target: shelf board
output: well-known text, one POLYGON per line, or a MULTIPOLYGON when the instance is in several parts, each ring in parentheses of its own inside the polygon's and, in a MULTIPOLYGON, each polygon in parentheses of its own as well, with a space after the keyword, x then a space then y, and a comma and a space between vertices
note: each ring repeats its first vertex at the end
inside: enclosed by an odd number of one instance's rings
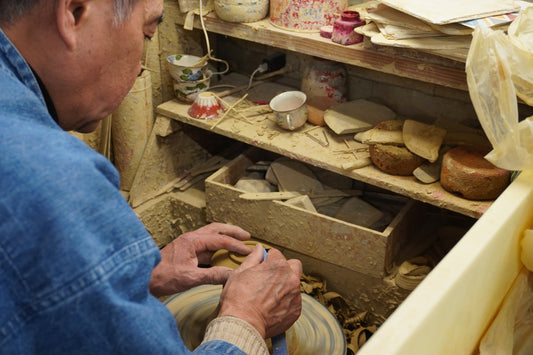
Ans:
POLYGON ((353 170, 347 170, 342 167, 354 159, 353 155, 334 152, 338 150, 346 149, 345 140, 353 140, 353 135, 337 135, 326 127, 320 127, 311 131, 319 138, 323 138, 321 130, 328 136, 329 146, 325 147, 312 140, 303 132, 312 126, 308 124, 296 131, 287 131, 280 128, 271 120, 272 116, 267 114, 255 117, 252 124, 240 119, 228 116, 213 128, 212 127, 217 120, 205 120, 192 118, 187 113, 190 104, 181 103, 177 100, 171 100, 157 106, 157 113, 186 124, 192 125, 227 137, 270 151, 370 184, 419 201, 475 218, 479 218, 494 201, 474 201, 463 199, 444 190, 439 183, 425 184, 419 182, 413 177, 395 176, 384 173, 373 166, 368 166, 353 170))
MULTIPOLYGON (((465 91, 468 90, 464 65, 445 58, 439 58, 440 63, 434 60, 425 60, 420 58, 425 57, 429 58, 433 56, 417 51, 418 58, 411 58, 397 54, 402 52, 401 48, 388 48, 393 54, 366 47, 362 43, 346 46, 335 43, 328 39, 322 37, 317 33, 291 31, 273 26, 268 18, 257 22, 249 23, 233 23, 224 21, 218 18, 213 12, 204 17, 204 23, 207 31, 253 42, 348 64, 398 76, 465 91)), ((201 24, 197 15, 193 23, 195 28, 202 29, 201 24)), ((177 23, 183 25, 184 18, 178 16, 177 23)), ((405 50, 406 54, 414 50, 405 50)))

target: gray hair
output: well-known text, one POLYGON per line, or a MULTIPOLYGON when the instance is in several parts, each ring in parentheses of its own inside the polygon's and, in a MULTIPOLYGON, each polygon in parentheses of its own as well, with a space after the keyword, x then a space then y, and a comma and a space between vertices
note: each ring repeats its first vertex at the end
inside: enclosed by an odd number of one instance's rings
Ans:
MULTIPOLYGON (((45 0, 0 0, 0 24, 11 24, 15 22, 26 13, 36 6, 41 5, 43 6, 55 4, 55 1, 45 0)), ((128 19, 135 4, 141 0, 109 0, 113 1, 114 15, 115 13, 114 24, 119 25, 128 19)))

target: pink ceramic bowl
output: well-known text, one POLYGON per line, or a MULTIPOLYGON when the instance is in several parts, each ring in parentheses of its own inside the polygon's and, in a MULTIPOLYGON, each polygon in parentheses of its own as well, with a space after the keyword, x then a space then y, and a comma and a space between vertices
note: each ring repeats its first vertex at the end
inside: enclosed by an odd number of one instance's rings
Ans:
POLYGON ((189 108, 188 113, 191 117, 201 119, 211 119, 217 117, 225 111, 220 101, 213 93, 208 91, 204 91, 199 93, 189 108))

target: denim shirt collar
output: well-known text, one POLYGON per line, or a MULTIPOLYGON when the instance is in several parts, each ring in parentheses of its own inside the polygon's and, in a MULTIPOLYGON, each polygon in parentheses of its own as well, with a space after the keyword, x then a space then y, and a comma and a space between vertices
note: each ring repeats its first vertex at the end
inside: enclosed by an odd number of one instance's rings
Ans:
POLYGON ((14 76, 19 80, 36 95, 44 105, 46 105, 48 111, 57 124, 57 112, 49 94, 44 85, 40 79, 10 40, 7 37, 0 27, 0 70, 6 72, 10 75, 14 76))
POLYGON ((34 75, 29 65, 17 49, 7 37, 0 27, 0 70, 7 72, 14 76, 39 97, 43 104, 47 105, 37 80, 34 75))

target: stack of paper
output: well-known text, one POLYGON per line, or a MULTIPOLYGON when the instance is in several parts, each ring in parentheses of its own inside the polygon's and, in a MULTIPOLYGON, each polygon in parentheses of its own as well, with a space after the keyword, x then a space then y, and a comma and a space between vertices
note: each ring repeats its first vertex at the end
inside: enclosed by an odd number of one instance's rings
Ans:
POLYGON ((490 26, 507 26, 523 8, 533 5, 529 2, 512 0, 449 0, 441 2, 422 0, 379 0, 375 6, 370 5, 359 9, 362 18, 366 19, 367 25, 355 29, 356 31, 370 38, 371 42, 378 45, 411 48, 464 62, 468 53, 472 37, 473 28, 477 25, 490 26))

